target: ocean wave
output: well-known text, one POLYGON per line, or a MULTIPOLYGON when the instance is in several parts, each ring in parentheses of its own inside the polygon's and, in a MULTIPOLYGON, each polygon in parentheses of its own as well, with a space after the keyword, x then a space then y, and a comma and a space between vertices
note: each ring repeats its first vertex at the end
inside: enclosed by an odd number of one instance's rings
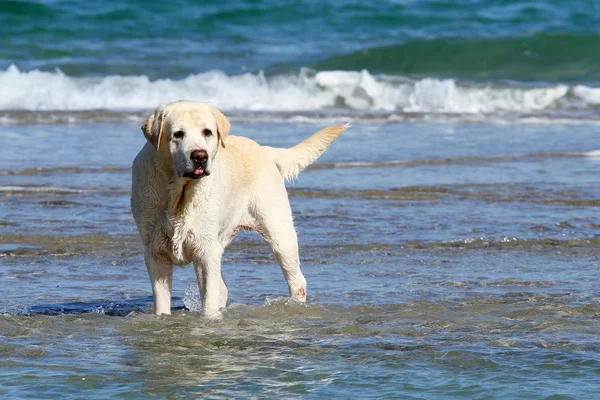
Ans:
POLYGON ((557 84, 533 87, 516 84, 463 82, 452 79, 425 78, 417 80, 399 76, 374 75, 366 71, 315 71, 304 69, 294 75, 279 75, 268 77, 261 72, 256 74, 228 75, 220 71, 212 71, 189 76, 181 80, 161 79, 152 81, 147 76, 111 76, 91 78, 70 77, 60 71, 46 72, 35 70, 24 72, 13 65, 0 73, 0 111, 82 111, 89 110, 130 111, 150 109, 161 103, 182 99, 208 101, 225 110, 255 112, 290 112, 325 111, 329 113, 352 111, 382 112, 386 115, 409 113, 424 114, 450 114, 485 115, 509 113, 531 117, 543 113, 556 113, 562 117, 571 110, 592 111, 600 106, 600 88, 578 85, 557 84))
POLYGON ((315 69, 322 70, 351 69, 358 70, 365 69, 373 73, 381 73, 391 75, 410 75, 461 78, 466 79, 494 80, 507 79, 524 82, 558 82, 562 81, 577 82, 600 82, 600 71, 597 66, 600 62, 600 36, 596 33, 567 33, 561 34, 541 32, 523 36, 469 37, 447 37, 431 39, 413 39, 402 43, 361 49, 345 55, 336 55, 311 65, 315 69))

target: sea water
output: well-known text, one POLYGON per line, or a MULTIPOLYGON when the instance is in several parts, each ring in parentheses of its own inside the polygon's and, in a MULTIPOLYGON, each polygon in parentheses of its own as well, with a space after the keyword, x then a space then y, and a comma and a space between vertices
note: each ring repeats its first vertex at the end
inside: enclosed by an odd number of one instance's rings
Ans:
POLYGON ((357 2, 207 2, 195 7, 186 2, 150 3, 132 0, 113 2, 18 1, 0 3, 0 139, 0 398, 324 398, 595 398, 600 396, 600 222, 599 218, 600 118, 598 6, 595 1, 357 2), (231 298, 220 322, 203 319, 193 267, 175 269, 173 316, 154 317, 150 284, 143 261, 143 248, 129 210, 131 162, 145 141, 139 126, 155 105, 181 98, 214 102, 232 120, 232 132, 271 146, 291 147, 327 124, 355 122, 323 157, 287 187, 299 238, 302 269, 309 283, 307 304, 290 302, 280 268, 261 237, 242 232, 224 254, 223 269, 231 298))

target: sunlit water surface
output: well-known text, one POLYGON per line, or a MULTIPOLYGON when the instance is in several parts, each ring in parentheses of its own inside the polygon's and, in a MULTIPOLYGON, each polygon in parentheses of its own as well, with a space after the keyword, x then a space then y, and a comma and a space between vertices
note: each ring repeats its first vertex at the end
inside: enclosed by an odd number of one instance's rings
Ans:
MULTIPOLYGON (((448 124, 359 124, 348 130, 319 162, 288 187, 299 237, 302 267, 308 281, 308 303, 304 305, 288 301, 284 279, 269 249, 256 234, 242 233, 227 250, 222 264, 231 299, 221 322, 208 322, 201 315, 193 268, 175 269, 173 316, 153 317, 150 286, 143 262, 142 249, 129 209, 130 163, 144 141, 137 121, 131 123, 1 126, 0 193, 0 398, 180 398, 184 397, 377 398, 593 398, 600 393, 600 254, 598 177, 600 140, 595 126, 448 124)), ((291 146, 320 128, 312 124, 237 123, 233 132, 272 146, 291 146)))

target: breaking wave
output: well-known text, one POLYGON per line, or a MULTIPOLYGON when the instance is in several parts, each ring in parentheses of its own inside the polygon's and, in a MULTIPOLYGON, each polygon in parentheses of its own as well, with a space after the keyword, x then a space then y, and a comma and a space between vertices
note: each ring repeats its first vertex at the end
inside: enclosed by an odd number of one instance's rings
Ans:
POLYGON ((374 75, 366 71, 315 71, 304 69, 294 75, 265 76, 262 72, 237 75, 228 75, 220 71, 213 71, 192 75, 182 80, 162 79, 152 81, 145 76, 70 77, 58 70, 51 72, 35 70, 24 72, 13 65, 0 73, 0 111, 74 111, 97 110, 128 111, 150 109, 161 103, 182 99, 209 101, 226 110, 258 112, 355 111, 392 113, 459 114, 480 114, 509 113, 533 116, 546 113, 587 112, 600 108, 600 88, 581 85, 553 84, 533 87, 515 83, 485 83, 432 78, 412 79, 400 76, 374 75))

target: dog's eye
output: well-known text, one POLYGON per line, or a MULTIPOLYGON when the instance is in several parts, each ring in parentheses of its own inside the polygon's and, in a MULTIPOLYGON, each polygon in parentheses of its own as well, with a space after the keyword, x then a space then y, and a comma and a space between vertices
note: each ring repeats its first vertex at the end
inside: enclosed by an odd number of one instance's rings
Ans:
POLYGON ((184 132, 180 130, 181 131, 176 131, 173 135, 174 138, 178 138, 179 139, 184 137, 184 132))
POLYGON ((207 136, 212 136, 213 133, 212 132, 210 129, 204 129, 203 132, 204 135, 207 136))

